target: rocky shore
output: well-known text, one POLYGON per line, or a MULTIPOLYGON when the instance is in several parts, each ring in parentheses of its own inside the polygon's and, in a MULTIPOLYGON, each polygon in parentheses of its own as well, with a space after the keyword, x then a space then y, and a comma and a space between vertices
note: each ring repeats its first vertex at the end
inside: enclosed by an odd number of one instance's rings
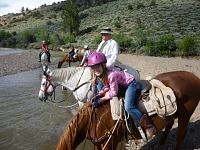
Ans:
MULTIPOLYGON (((15 54, 4 55, 0 55, 0 77, 7 75, 9 75, 17 73, 24 71, 32 70, 37 68, 41 67, 41 63, 38 62, 38 57, 39 51, 37 50, 33 50, 29 51, 15 54)), ((52 58, 52 64, 58 63, 58 58, 52 58)))

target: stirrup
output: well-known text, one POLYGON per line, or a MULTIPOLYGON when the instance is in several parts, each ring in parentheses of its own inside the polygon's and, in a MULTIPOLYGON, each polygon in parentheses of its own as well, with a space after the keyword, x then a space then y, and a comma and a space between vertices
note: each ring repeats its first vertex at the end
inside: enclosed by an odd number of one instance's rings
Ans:
POLYGON ((135 124, 142 138, 146 143, 148 140, 144 132, 141 127, 141 126, 136 123, 135 124))

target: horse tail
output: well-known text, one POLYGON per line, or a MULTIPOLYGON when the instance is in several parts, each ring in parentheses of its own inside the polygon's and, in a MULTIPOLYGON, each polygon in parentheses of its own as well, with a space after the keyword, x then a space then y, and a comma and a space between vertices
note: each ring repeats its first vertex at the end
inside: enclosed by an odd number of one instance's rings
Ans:
POLYGON ((66 127, 66 128, 59 140, 56 147, 56 150, 76 149, 76 148, 86 137, 86 128, 84 128, 88 125, 88 121, 86 117, 88 116, 86 111, 84 110, 87 110, 88 105, 84 105, 71 119, 66 127))

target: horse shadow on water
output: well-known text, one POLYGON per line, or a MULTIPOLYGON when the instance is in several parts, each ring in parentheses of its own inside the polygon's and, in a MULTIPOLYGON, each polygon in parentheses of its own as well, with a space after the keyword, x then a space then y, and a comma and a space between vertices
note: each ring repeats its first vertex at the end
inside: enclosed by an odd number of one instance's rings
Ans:
MULTIPOLYGON (((200 139, 199 135, 200 131, 200 120, 196 120, 198 121, 192 122, 188 124, 187 133, 181 147, 184 150, 189 150, 200 149, 200 139)), ((176 141, 178 130, 177 126, 170 131, 170 132, 167 138, 166 143, 162 146, 162 150, 171 150, 175 149, 176 143, 176 141)), ((140 149, 143 150, 154 150, 154 147, 155 145, 159 140, 162 136, 163 132, 161 132, 155 136, 154 137, 152 140, 145 144, 143 142, 143 144, 140 149)), ((131 141, 130 146, 130 147, 134 147, 136 145, 137 141, 131 141)))

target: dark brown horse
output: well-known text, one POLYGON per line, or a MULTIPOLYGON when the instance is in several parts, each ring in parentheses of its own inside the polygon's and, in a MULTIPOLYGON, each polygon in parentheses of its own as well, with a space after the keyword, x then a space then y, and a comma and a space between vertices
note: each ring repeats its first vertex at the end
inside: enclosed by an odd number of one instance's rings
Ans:
MULTIPOLYGON (((117 143, 123 140, 123 136, 126 131, 126 129, 122 122, 118 122, 118 123, 115 129, 116 121, 112 120, 110 109, 110 103, 108 102, 102 105, 98 108, 92 109, 88 103, 83 106, 77 113, 76 115, 72 117, 68 124, 57 145, 56 150, 73 150, 85 139, 91 140, 94 144, 96 149, 101 149, 105 146, 105 150, 116 149, 117 143), (109 135, 112 136, 109 141, 109 135)), ((165 128, 163 135, 160 140, 155 146, 155 148, 160 148, 165 142, 174 122, 174 118, 178 118, 178 128, 177 141, 175 149, 181 149, 181 145, 185 137, 187 128, 190 118, 198 104, 200 99, 200 80, 198 77, 191 73, 183 71, 174 71, 176 72, 171 72, 159 74, 154 78, 159 80, 169 87, 174 91, 177 101, 177 112, 171 116, 166 117, 165 119, 155 115, 149 117, 151 121, 156 127, 158 132, 165 128)), ((133 139, 142 139, 136 127, 133 127, 133 131, 132 133, 133 139)))
POLYGON ((78 53, 76 58, 72 58, 74 59, 72 60, 71 61, 68 54, 63 57, 59 60, 58 67, 58 68, 62 68, 61 67, 64 62, 68 62, 68 66, 70 67, 71 66, 71 62, 81 62, 83 58, 83 54, 79 53, 78 53))

